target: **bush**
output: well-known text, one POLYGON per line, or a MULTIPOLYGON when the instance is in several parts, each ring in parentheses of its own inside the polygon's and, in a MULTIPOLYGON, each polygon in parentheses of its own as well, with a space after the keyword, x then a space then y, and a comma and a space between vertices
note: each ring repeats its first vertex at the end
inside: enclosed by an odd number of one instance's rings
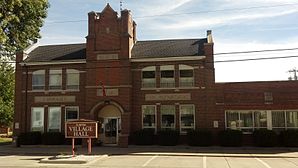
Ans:
POLYGON ((60 145, 64 144, 65 140, 65 138, 64 134, 63 134, 60 132, 47 132, 43 134, 42 137, 42 143, 46 145, 60 145))
POLYGON ((211 132, 207 130, 193 130, 188 132, 187 133, 187 141, 190 146, 211 146, 213 141, 213 137, 211 132))
POLYGON ((220 145, 223 146, 232 147, 237 146, 241 146, 242 144, 242 132, 238 130, 223 130, 225 131, 220 131, 219 134, 220 145))
POLYGON ((41 132, 27 132, 25 133, 21 133, 19 137, 18 138, 18 144, 21 145, 34 145, 41 144, 41 132))
POLYGON ((152 129, 144 129, 137 131, 133 133, 133 140, 136 145, 153 145, 154 143, 154 131, 156 130, 152 129))
POLYGON ((158 132, 158 143, 159 145, 168 146, 174 146, 178 144, 179 136, 180 136, 179 131, 175 130, 163 130, 158 132))
POLYGON ((253 133, 253 137, 255 146, 264 147, 271 147, 276 146, 278 141, 278 137, 276 133, 274 131, 265 129, 263 130, 255 130, 253 133))
POLYGON ((280 137, 282 145, 288 147, 298 147, 298 130, 285 130, 287 131, 283 131, 280 133, 280 137))

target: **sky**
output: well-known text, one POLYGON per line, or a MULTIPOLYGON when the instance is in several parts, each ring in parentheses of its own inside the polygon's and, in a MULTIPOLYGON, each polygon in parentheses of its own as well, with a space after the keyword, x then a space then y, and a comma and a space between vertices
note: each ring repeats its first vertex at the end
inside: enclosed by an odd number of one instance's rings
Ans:
MULTIPOLYGON (((298 0, 148 0, 123 0, 122 8, 131 10, 133 17, 137 24, 137 40, 144 40, 206 38, 206 30, 212 30, 214 42, 216 82, 266 81, 277 80, 287 80, 290 75, 289 70, 296 68, 298 69, 298 57, 283 59, 271 59, 250 61, 228 62, 218 62, 220 61, 291 56, 298 56, 298 50, 287 50, 276 52, 262 52, 246 54, 228 54, 220 55, 215 53, 235 52, 279 49, 298 48, 298 0)), ((40 45, 79 43, 85 42, 85 38, 87 34, 87 14, 91 11, 101 12, 108 2, 115 11, 120 12, 120 0, 49 0, 50 6, 47 17, 41 31, 40 45)))

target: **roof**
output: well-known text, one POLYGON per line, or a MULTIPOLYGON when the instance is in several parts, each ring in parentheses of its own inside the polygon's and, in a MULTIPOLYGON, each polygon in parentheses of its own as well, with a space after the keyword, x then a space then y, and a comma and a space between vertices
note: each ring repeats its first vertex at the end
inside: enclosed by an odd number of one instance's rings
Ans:
POLYGON ((66 60, 81 59, 85 59, 86 57, 86 44, 84 43, 80 43, 82 44, 70 44, 56 45, 52 45, 40 46, 35 49, 31 52, 29 54, 25 62, 40 62, 49 61, 66 60))
POLYGON ((135 44, 132 50, 132 58, 149 58, 166 57, 187 56, 203 55, 204 54, 203 49, 203 43, 207 43, 207 39, 180 39, 176 40, 164 40, 144 41, 140 41, 135 44))
MULTIPOLYGON (((139 41, 133 46, 132 52, 132 58, 136 59, 139 58, 177 57, 180 56, 193 56, 204 55, 203 44, 207 42, 206 38, 202 39, 188 39, 166 40, 139 41)), ((25 62, 41 62, 70 60, 81 59, 86 59, 86 46, 85 42, 80 44, 74 44, 52 45, 40 46, 35 49, 31 52, 29 54, 25 62)))

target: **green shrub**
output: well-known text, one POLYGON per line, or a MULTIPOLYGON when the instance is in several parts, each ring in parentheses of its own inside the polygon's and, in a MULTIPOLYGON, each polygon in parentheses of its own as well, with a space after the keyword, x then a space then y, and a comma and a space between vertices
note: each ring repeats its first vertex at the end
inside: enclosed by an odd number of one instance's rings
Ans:
POLYGON ((65 138, 64 134, 63 134, 60 132, 47 132, 43 134, 42 137, 42 143, 46 145, 60 145, 64 144, 65 140, 65 138))
POLYGON ((282 145, 288 147, 298 147, 298 130, 285 130, 287 131, 283 131, 280 133, 280 137, 282 145))
POLYGON ((255 130, 253 133, 254 144, 255 146, 264 147, 271 147, 276 146, 278 141, 278 137, 276 133, 274 131, 265 129, 261 129, 263 130, 255 130))
POLYGON ((28 132, 24 133, 21 133, 18 138, 18 144, 21 145, 34 145, 41 144, 41 132, 28 132))
POLYGON ((158 132, 158 143, 159 145, 168 146, 174 146, 178 144, 180 134, 179 131, 175 130, 162 130, 158 132))
POLYGON ((193 131, 188 131, 187 134, 187 141, 190 146, 211 146, 213 143, 213 137, 211 132, 207 130, 191 130, 193 131))
POLYGON ((154 143, 154 131, 156 130, 152 129, 144 129, 137 131, 133 133, 133 140, 136 145, 153 145, 154 143))
POLYGON ((225 131, 220 131, 218 137, 219 135, 220 145, 222 146, 226 146, 230 147, 235 146, 241 146, 242 144, 242 131, 236 130, 223 130, 225 131))

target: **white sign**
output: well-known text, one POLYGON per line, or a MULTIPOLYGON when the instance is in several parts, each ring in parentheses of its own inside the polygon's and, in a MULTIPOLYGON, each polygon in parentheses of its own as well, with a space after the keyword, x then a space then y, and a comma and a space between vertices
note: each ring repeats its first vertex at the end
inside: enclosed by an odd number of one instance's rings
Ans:
POLYGON ((177 93, 175 94, 146 94, 145 97, 145 101, 160 101, 177 100, 191 100, 191 94, 189 93, 177 93))

